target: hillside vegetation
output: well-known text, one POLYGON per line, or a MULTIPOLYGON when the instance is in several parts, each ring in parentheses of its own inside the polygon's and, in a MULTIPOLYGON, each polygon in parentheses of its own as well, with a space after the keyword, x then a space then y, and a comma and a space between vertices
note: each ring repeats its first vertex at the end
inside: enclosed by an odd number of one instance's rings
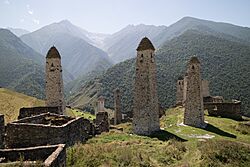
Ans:
POLYGON ((1 88, 0 89, 0 114, 4 114, 5 119, 5 123, 8 123, 12 121, 17 119, 19 113, 19 109, 23 107, 44 106, 44 101, 40 100, 36 98, 32 97, 19 93, 7 89, 1 88))
MULTIPOLYGON (((224 96, 225 99, 237 99, 242 101, 242 110, 245 115, 250 115, 250 101, 248 97, 250 97, 250 77, 250 71, 249 67, 250 61, 250 49, 249 45, 231 41, 224 38, 213 36, 207 33, 194 30, 189 30, 181 35, 163 44, 161 48, 157 50, 156 54, 157 70, 157 83, 159 100, 161 107, 166 108, 173 106, 175 102, 176 82, 178 77, 185 74, 187 63, 191 56, 197 55, 201 63, 202 73, 202 78, 207 79, 210 83, 210 91, 211 95, 217 95, 224 96)), ((98 80, 94 79, 84 83, 75 94, 75 97, 82 98, 86 98, 85 90, 97 89, 90 83, 95 83, 95 85, 101 85, 101 90, 96 92, 97 96, 102 95, 106 97, 105 105, 109 108, 113 108, 113 90, 117 87, 121 89, 122 95, 122 112, 127 113, 131 113, 132 109, 133 95, 132 96, 135 67, 135 59, 131 59, 110 67, 103 75, 97 76, 98 80)), ((75 98, 71 95, 71 99, 75 98)))
POLYGON ((250 165, 250 126, 245 127, 248 134, 241 132, 238 128, 241 123, 233 120, 213 117, 205 116, 205 120, 208 121, 208 125, 206 129, 195 128, 181 125, 183 118, 183 108, 173 108, 166 111, 166 116, 161 118, 161 132, 148 137, 135 135, 131 133, 131 124, 129 123, 122 124, 117 126, 123 128, 124 131, 112 130, 108 133, 104 133, 87 141, 87 144, 77 144, 67 150, 67 166, 84 166, 88 167, 101 166, 119 166, 123 167, 128 166, 133 166, 137 167, 141 166, 150 167, 181 166, 204 167, 213 166, 223 166, 232 167, 237 166, 246 167, 250 165))

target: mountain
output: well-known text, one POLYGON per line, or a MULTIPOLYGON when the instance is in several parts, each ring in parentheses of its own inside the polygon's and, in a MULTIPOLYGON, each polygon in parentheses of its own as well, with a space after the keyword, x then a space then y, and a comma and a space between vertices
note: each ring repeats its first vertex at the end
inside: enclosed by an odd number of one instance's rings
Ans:
POLYGON ((29 31, 24 29, 18 28, 6 28, 9 30, 14 34, 19 37, 25 34, 31 33, 29 31))
MULTIPOLYGON (((245 115, 250 115, 250 101, 248 97, 250 97, 250 89, 249 85, 250 81, 250 71, 249 67, 250 59, 250 46, 239 42, 235 42, 197 30, 187 30, 187 31, 169 41, 165 42, 156 52, 157 71, 157 77, 158 93, 160 105, 165 108, 175 105, 175 87, 177 79, 180 75, 184 75, 187 63, 191 56, 197 55, 201 62, 202 70, 202 78, 206 79, 210 81, 210 89, 212 95, 221 95, 225 97, 225 99, 237 99, 242 101, 242 110, 245 115)), ((86 85, 91 82, 99 82, 94 85, 101 85, 101 90, 96 92, 97 96, 102 95, 106 97, 106 107, 113 108, 113 90, 118 87, 121 89, 122 95, 122 109, 124 113, 131 113, 132 107, 133 95, 132 97, 135 63, 135 59, 130 59, 114 66, 108 69, 103 75, 99 76, 99 80, 91 80, 81 87, 84 89, 93 89, 90 84, 87 88, 86 85)), ((79 98, 86 95, 82 94, 85 90, 80 90, 74 95, 79 98)))
POLYGON ((152 39, 158 35, 159 34, 165 29, 165 26, 158 26, 139 24, 141 25, 130 25, 121 30, 116 33, 112 34, 112 35, 105 38, 104 43, 104 47, 108 54, 109 54, 113 61, 117 63, 133 57, 135 56, 135 53, 136 45, 140 42, 141 38, 145 37, 146 36, 152 39))
POLYGON ((7 123, 11 122, 17 119, 19 111, 20 108, 24 107, 28 107, 41 106, 45 105, 44 101, 38 99, 30 96, 25 95, 21 93, 18 93, 14 91, 9 90, 4 88, 0 88, 0 113, 3 114, 4 114, 6 124, 7 123))
POLYGON ((104 70, 112 65, 112 62, 106 53, 100 49, 90 44, 92 41, 85 35, 87 32, 75 26, 68 21, 60 21, 62 22, 52 24, 44 27, 36 31, 22 36, 21 39, 28 45, 43 55, 46 55, 47 51, 52 45, 56 46, 60 53, 62 58, 62 65, 65 70, 69 72, 75 77, 80 76, 93 70, 104 70))
POLYGON ((172 40, 171 39, 180 35, 186 31, 191 29, 196 30, 201 30, 201 29, 212 35, 216 34, 233 41, 250 42, 250 28, 246 27, 243 27, 227 23, 217 22, 205 20, 200 19, 191 17, 184 17, 175 23, 166 28, 157 36, 153 39, 157 46, 162 44, 168 40, 172 40))
POLYGON ((7 29, 0 29, 0 87, 10 88, 18 92, 21 92, 31 96, 42 98, 44 97, 44 87, 45 83, 44 78, 45 74, 44 73, 44 66, 41 64, 46 61, 43 56, 36 52, 31 48, 24 43, 16 36, 7 29))

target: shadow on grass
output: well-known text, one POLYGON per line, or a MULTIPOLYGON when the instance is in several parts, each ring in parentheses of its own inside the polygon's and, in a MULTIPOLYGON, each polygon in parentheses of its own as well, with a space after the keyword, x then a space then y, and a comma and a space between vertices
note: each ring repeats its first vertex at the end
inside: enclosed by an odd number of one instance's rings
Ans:
POLYGON ((179 137, 176 135, 171 133, 164 130, 159 130, 161 131, 158 131, 149 136, 149 137, 153 138, 157 138, 162 141, 166 141, 171 139, 175 139, 175 140, 183 142, 188 141, 184 139, 179 137))
POLYGON ((206 128, 204 130, 214 133, 218 134, 219 135, 232 138, 234 138, 238 137, 230 133, 224 131, 210 124, 207 124, 206 128))

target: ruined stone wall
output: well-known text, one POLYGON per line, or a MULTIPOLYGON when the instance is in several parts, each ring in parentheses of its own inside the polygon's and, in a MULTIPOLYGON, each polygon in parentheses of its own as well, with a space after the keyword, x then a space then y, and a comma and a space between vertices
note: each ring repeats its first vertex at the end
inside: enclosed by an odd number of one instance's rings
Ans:
POLYGON ((18 148, 22 147, 35 146, 51 144, 57 144, 64 143, 70 146, 71 145, 78 141, 83 141, 88 138, 88 134, 87 133, 84 129, 84 122, 83 118, 78 118, 71 120, 64 124, 59 126, 51 125, 46 123, 45 125, 41 124, 41 120, 43 116, 35 116, 32 118, 27 118, 30 119, 34 119, 37 121, 29 121, 29 123, 26 122, 25 119, 11 123, 7 124, 6 130, 6 134, 7 134, 5 142, 7 147, 10 148, 18 148), (35 124, 35 123, 39 123, 40 124, 35 124), (40 119, 37 118, 40 117, 40 119), (22 123, 25 122, 27 123, 22 123))
POLYGON ((187 76, 186 74, 183 80, 183 102, 182 103, 184 107, 185 105, 185 104, 187 93, 187 76))
MULTIPOLYGON (((29 147, 25 148, 5 149, 0 149, 0 157, 5 159, 2 163, 8 164, 8 162, 13 162, 18 161, 20 160, 20 156, 22 156, 23 160, 26 161, 26 160, 31 161, 40 161, 45 165, 43 166, 58 167, 62 167, 66 165, 66 151, 65 146, 64 144, 60 144, 58 145, 47 146, 29 147)), ((1 162, 0 165, 1 167, 1 162)))
POLYGON ((178 106, 183 104, 183 100, 184 88, 184 80, 183 79, 179 79, 177 80, 176 89, 176 105, 178 106))
MULTIPOLYGON (((52 47, 49 51, 46 58, 46 106, 53 107, 57 106, 61 106, 64 113, 65 110, 64 91, 63 92, 64 88, 63 83, 62 72, 61 59, 59 54, 55 47, 52 47)), ((62 114, 64 114, 63 113, 59 113, 62 114)))
POLYGON ((103 132, 108 132, 109 130, 109 122, 108 113, 106 112, 99 112, 96 114, 96 118, 94 122, 95 122, 96 128, 96 133, 99 134, 103 132))
POLYGON ((121 94, 119 89, 115 89, 114 92, 114 110, 115 108, 114 115, 114 125, 120 124, 122 120, 121 105, 121 94))
POLYGON ((4 146, 4 140, 5 130, 5 126, 4 115, 2 114, 0 114, 0 148, 3 148, 4 146))
POLYGON ((217 103, 209 102, 208 103, 204 103, 204 108, 208 110, 208 114, 212 116, 218 116, 226 118, 230 118, 236 120, 242 120, 241 107, 241 102, 227 102, 220 103, 222 102, 217 103))
MULTIPOLYGON (((156 81, 156 67, 155 60, 154 49, 148 49, 142 50, 138 48, 145 48, 140 46, 143 42, 144 38, 138 47, 137 50, 136 67, 136 71, 134 95, 133 121, 132 126, 134 133, 142 135, 149 135, 156 131, 160 130, 159 121, 159 110, 156 81)), ((149 46, 148 44, 144 46, 149 46)), ((147 43, 151 42, 146 41, 147 43)), ((150 47, 153 48, 153 46, 150 47)))
POLYGON ((205 97, 209 97, 210 96, 209 85, 209 84, 208 80, 202 80, 202 96, 205 97))
POLYGON ((185 105, 184 120, 184 124, 196 127, 201 127, 201 128, 205 126, 204 119, 203 99, 202 92, 201 76, 200 71, 200 63, 196 57, 192 57, 188 64, 187 75, 187 91, 185 105))
POLYGON ((47 112, 52 113, 59 114, 63 113, 62 110, 62 109, 60 106, 56 107, 49 107, 45 106, 47 107, 36 107, 26 108, 22 108, 19 110, 19 114, 18 119, 20 119, 33 116, 42 114, 43 113, 49 113, 47 112))

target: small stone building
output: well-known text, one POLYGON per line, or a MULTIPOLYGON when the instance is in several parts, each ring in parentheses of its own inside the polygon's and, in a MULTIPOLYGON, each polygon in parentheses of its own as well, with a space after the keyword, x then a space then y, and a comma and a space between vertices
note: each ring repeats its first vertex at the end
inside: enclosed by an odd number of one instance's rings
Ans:
MULTIPOLYGON (((86 128, 86 122, 82 117, 74 118, 62 115, 48 113, 38 115, 21 119, 7 124, 6 131, 5 144, 7 148, 18 148, 36 146, 56 144, 67 144, 65 145, 70 146, 78 142, 82 142, 89 138, 88 133, 85 128, 86 128)), ((88 121, 90 125, 89 120, 85 120, 88 121)))
POLYGON ((18 119, 20 119, 33 116, 38 115, 45 113, 50 113, 59 114, 63 113, 62 108, 63 107, 58 106, 60 107, 52 107, 44 106, 42 107, 24 107, 19 110, 19 114, 18 119))
POLYGON ((136 71, 134 87, 133 115, 132 129, 135 134, 144 135, 149 135, 155 132, 160 130, 159 113, 159 108, 157 90, 156 73, 155 52, 154 54, 155 49, 153 45, 149 39, 146 37, 141 40, 141 42, 137 48, 136 67, 136 71))
POLYGON ((96 119, 94 120, 96 127, 96 134, 101 134, 103 132, 109 132, 109 122, 108 113, 104 111, 100 111, 102 112, 98 112, 96 115, 96 119))
POLYGON ((200 63, 197 57, 192 57, 189 62, 188 64, 187 71, 187 85, 186 98, 184 116, 184 124, 196 127, 203 128, 205 127, 204 116, 203 99, 202 92, 201 71, 200 63))
POLYGON ((46 59, 46 102, 46 106, 51 107, 58 107, 58 106, 62 107, 62 113, 59 114, 63 114, 65 110, 64 90, 62 74, 61 57, 57 49, 53 46, 54 47, 51 47, 47 54, 46 59))
POLYGON ((120 124, 122 121, 121 105, 121 94, 119 89, 118 88, 114 90, 114 125, 120 124))

